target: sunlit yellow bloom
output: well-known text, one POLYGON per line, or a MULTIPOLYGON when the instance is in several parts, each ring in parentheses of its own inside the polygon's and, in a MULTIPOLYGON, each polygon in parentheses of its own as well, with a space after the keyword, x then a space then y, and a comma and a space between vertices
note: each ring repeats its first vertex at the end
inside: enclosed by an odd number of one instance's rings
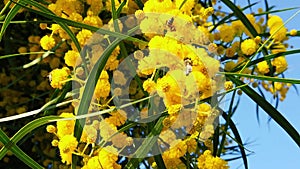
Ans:
POLYGON ((66 65, 70 66, 74 68, 75 66, 80 64, 81 60, 80 55, 77 51, 71 50, 70 50, 66 53, 65 54, 64 58, 66 65))
POLYGON ((292 36, 296 36, 298 33, 299 32, 295 29, 292 29, 290 32, 291 37, 292 36))
POLYGON ((257 46, 256 42, 252 39, 248 39, 244 41, 241 43, 241 48, 242 52, 246 55, 251 55, 256 52, 257 48, 257 46))
POLYGON ((96 27, 97 27, 101 28, 99 27, 103 26, 102 20, 97 16, 86 16, 83 21, 83 23, 96 27))
POLYGON ((118 154, 117 149, 116 149, 112 146, 108 146, 103 148, 102 148, 98 154, 98 160, 103 168, 104 169, 121 169, 121 165, 117 164, 116 162, 118 159, 118 154))
POLYGON ((85 45, 88 39, 92 37, 92 32, 89 30, 83 29, 82 31, 78 32, 77 36, 76 34, 76 38, 77 38, 80 45, 83 46, 85 45))
POLYGON ((72 154, 77 147, 78 143, 76 139, 73 135, 64 135, 59 141, 58 146, 62 160, 62 162, 68 164, 66 165, 71 164, 72 160, 72 154))
POLYGON ((97 138, 97 131, 93 126, 89 125, 85 125, 83 131, 82 135, 81 136, 81 142, 91 143, 95 143, 95 142, 97 138))
POLYGON ((40 41, 41 45, 41 46, 44 50, 48 50, 52 49, 55 45, 55 41, 53 37, 51 36, 46 35, 42 37, 40 41))
POLYGON ((233 83, 230 81, 226 81, 224 85, 225 90, 229 90, 233 88, 233 83))
POLYGON ((234 39, 235 35, 235 33, 233 27, 232 27, 228 25, 225 24, 223 25, 219 28, 220 34, 221 39, 225 42, 230 42, 234 39))
POLYGON ((260 73, 264 74, 269 73, 269 66, 267 62, 265 61, 261 61, 263 62, 259 62, 257 65, 257 68, 260 73))
POLYGON ((155 92, 156 88, 156 83, 153 81, 149 79, 145 80, 147 81, 144 81, 143 85, 143 89, 146 91, 151 94, 151 93, 155 92))
POLYGON ((121 110, 116 110, 118 111, 112 111, 114 112, 110 113, 112 115, 104 120, 109 123, 114 125, 115 126, 120 126, 124 124, 127 119, 127 115, 125 111, 121 110))
POLYGON ((228 169, 229 167, 226 161, 221 159, 222 158, 217 157, 213 157, 210 150, 206 150, 197 160, 198 160, 198 168, 201 169, 228 169))
POLYGON ((286 60, 284 56, 279 56, 281 57, 274 58, 272 62, 272 64, 276 69, 276 73, 281 73, 285 71, 288 67, 287 61, 286 60))
MULTIPOLYGON (((59 138, 60 136, 60 138, 64 136, 65 135, 71 135, 73 132, 75 124, 75 121, 73 120, 60 120, 62 121, 57 121, 57 134, 59 138)), ((61 117, 70 118, 75 116, 71 113, 63 113, 59 116, 61 117)))
POLYGON ((62 86, 66 83, 66 79, 67 80, 70 73, 70 70, 66 67, 65 67, 61 69, 55 69, 51 71, 49 76, 51 83, 50 81, 50 85, 54 88, 62 89, 62 86))

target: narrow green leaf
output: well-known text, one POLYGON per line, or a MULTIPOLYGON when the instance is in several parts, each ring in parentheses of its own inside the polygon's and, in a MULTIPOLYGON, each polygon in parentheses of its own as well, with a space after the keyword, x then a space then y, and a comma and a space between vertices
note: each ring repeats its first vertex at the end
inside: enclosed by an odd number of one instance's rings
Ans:
POLYGON ((0 13, 0 20, 2 20, 6 17, 5 16, 4 14, 7 9, 9 9, 9 8, 12 3, 12 1, 8 1, 3 8, 0 13))
MULTIPOLYGON (((218 23, 214 24, 214 27, 209 31, 212 32, 220 25, 224 23, 226 23, 226 21, 229 20, 229 21, 229 22, 234 21, 236 20, 230 20, 229 19, 234 16, 236 14, 232 13, 228 15, 221 19, 218 23)), ((259 2, 254 2, 256 3, 253 3, 241 9, 243 11, 257 4, 259 2)), ((239 19, 235 19, 237 20, 239 19)))
POLYGON ((220 141, 219 147, 217 152, 217 156, 221 157, 220 156, 221 154, 225 144, 226 137, 226 133, 228 129, 229 123, 229 119, 232 117, 233 113, 233 106, 236 93, 236 90, 235 90, 232 95, 229 107, 228 114, 228 119, 227 119, 225 124, 224 126, 224 130, 222 136, 221 143, 220 141))
POLYGON ((286 8, 278 10, 266 11, 267 12, 257 13, 253 15, 255 16, 268 15, 269 14, 283 12, 291 10, 299 9, 299 7, 294 7, 290 8, 286 8))
POLYGON ((231 75, 241 77, 251 78, 254 79, 270 81, 275 82, 291 83, 294 84, 300 84, 300 80, 298 79, 294 79, 282 78, 266 76, 253 75, 249 74, 232 73, 230 72, 223 72, 220 74, 231 75))
POLYGON ((137 158, 140 157, 145 157, 149 151, 153 148, 153 146, 156 142, 157 141, 157 137, 161 131, 163 126, 163 124, 162 123, 165 117, 160 117, 151 131, 147 137, 141 145, 133 155, 133 158, 130 159, 126 165, 125 168, 131 169, 133 168, 137 168, 139 164, 143 159, 144 158, 137 158))
MULTIPOLYGON (((279 112, 267 101, 255 92, 251 87, 247 86, 241 88, 249 97, 265 111, 281 128, 285 130, 298 146, 299 148, 300 146, 300 136, 296 129, 286 120, 284 116, 282 116, 280 112, 279 112)), ((234 84, 239 85, 245 85, 243 84, 245 83, 231 75, 227 75, 226 77, 231 80, 234 84)))
MULTIPOLYGON (((4 23, 1 28, 0 33, 0 41, 1 41, 4 34, 7 28, 11 21, 16 15, 21 8, 21 6, 16 4, 16 5, 13 6, 5 18, 4 23)), ((21 3, 19 4, 25 5, 27 4, 23 3, 23 1, 18 1, 21 3)))
MULTIPOLYGON (((158 168, 161 169, 166 169, 166 167, 161 154, 157 155, 156 156, 155 154, 154 159, 156 163, 158 168)), ((188 163, 187 165, 189 165, 188 163)))
POLYGON ((67 25, 79 28, 87 29, 92 31, 95 32, 103 34, 112 36, 113 37, 125 39, 131 41, 140 43, 145 44, 149 43, 148 42, 123 34, 117 32, 113 32, 105 29, 99 28, 85 24, 78 22, 73 21, 68 19, 62 18, 55 15, 53 15, 36 10, 32 9, 27 7, 26 9, 44 17, 55 20, 57 22, 61 22, 67 24, 67 25))
POLYGON ((134 0, 137 5, 138 5, 139 9, 143 9, 144 5, 141 0, 134 0))
POLYGON ((230 128, 234 135, 236 141, 238 142, 238 146, 240 150, 242 157, 245 168, 246 169, 248 169, 248 165, 247 156, 245 150, 243 146, 243 143, 237 128, 236 127, 236 126, 232 120, 228 116, 224 111, 222 114, 222 116, 227 123, 228 123, 230 128))
POLYGON ((1 148, 0 153, 0 159, 2 159, 6 154, 8 150, 11 150, 16 156, 17 157, 27 165, 32 168, 38 168, 36 169, 42 168, 40 169, 44 168, 41 166, 34 160, 25 153, 16 145, 17 143, 18 142, 33 130, 47 123, 49 123, 49 120, 52 120, 60 118, 56 116, 47 116, 49 117, 45 117, 38 119, 37 119, 29 123, 22 128, 10 139, 6 136, 4 132, 0 129, 0 138, 1 142, 5 145, 1 148))
POLYGON ((188 0, 183 0, 179 8, 179 11, 181 9, 186 2, 188 0))
POLYGON ((240 20, 245 26, 252 35, 254 37, 256 37, 258 34, 254 27, 244 14, 236 5, 229 0, 221 0, 225 5, 229 7, 236 16, 236 17, 240 19, 240 20))
POLYGON ((116 12, 116 16, 119 17, 122 10, 125 5, 126 5, 127 1, 128 0, 124 0, 120 5, 117 10, 116 12))
MULTIPOLYGON (((81 51, 81 48, 79 43, 76 37, 69 27, 63 22, 59 21, 54 19, 54 21, 58 23, 65 32, 69 35, 71 39, 74 43, 78 51, 81 51)), ((53 12, 46 7, 42 5, 37 2, 29 0, 22 0, 29 4, 35 7, 40 10, 46 14, 51 15, 56 15, 53 12)))
POLYGON ((34 160, 21 150, 17 145, 18 142, 28 134, 32 132, 35 129, 45 124, 49 123, 50 120, 53 120, 61 118, 57 116, 50 116, 46 117, 43 117, 35 120, 27 124, 23 127, 10 139, 6 136, 4 132, 0 129, 0 141, 5 145, 1 148, 0 153, 0 159, 2 159, 10 149, 14 155, 17 157, 27 165, 32 168, 38 169, 42 169, 43 167, 41 166, 34 160))
MULTIPOLYGON (((15 145, 23 138, 28 134, 34 130, 35 129, 41 126, 50 122, 50 120, 56 120, 61 118, 62 117, 54 116, 46 116, 48 117, 44 117, 37 119, 36 119, 27 124, 23 127, 11 138, 10 143, 11 144, 15 145)), ((5 146, 1 148, 0 153, 0 159, 2 159, 7 152, 9 148, 5 144, 5 146)))
MULTIPOLYGON (((103 70, 108 59, 110 55, 115 48, 123 39, 116 39, 106 48, 98 61, 96 62, 89 75, 86 83, 84 87, 82 95, 80 100, 78 109, 77 114, 77 116, 83 115, 87 113, 89 108, 94 91, 97 82, 102 70, 103 70)), ((79 142, 82 132, 83 128, 85 124, 85 119, 77 119, 75 123, 74 134, 74 135, 77 139, 79 142)), ((75 166, 76 162, 76 157, 72 159, 72 168, 75 166)), ((130 34, 133 32, 135 32, 138 27, 136 27, 127 32, 130 34)))
MULTIPOLYGON (((300 49, 294 49, 296 50, 291 50, 284 52, 282 52, 274 54, 267 55, 264 57, 254 60, 250 62, 249 63, 247 66, 248 67, 255 65, 260 62, 264 61, 265 60, 270 60, 274 58, 280 57, 281 56, 285 56, 293 54, 297 54, 300 53, 300 49)), ((242 69, 243 65, 242 65, 240 66, 239 66, 233 69, 231 72, 236 72, 242 69)))

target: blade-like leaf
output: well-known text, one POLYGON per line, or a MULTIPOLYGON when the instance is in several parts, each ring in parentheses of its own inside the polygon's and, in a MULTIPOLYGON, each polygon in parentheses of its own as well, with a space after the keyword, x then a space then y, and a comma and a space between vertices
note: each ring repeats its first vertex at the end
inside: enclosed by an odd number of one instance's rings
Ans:
MULTIPOLYGON (((214 27, 209 31, 212 32, 220 25, 227 22, 227 20, 228 20, 236 14, 232 13, 228 15, 221 19, 218 23, 214 24, 214 27)), ((249 8, 250 8, 258 3, 259 2, 254 2, 256 3, 253 3, 241 9, 243 11, 249 8)), ((235 20, 231 20, 229 21, 233 21, 235 20)))
POLYGON ((140 43, 145 44, 149 43, 137 38, 132 37, 127 35, 116 32, 108 31, 110 30, 100 28, 77 22, 67 19, 59 17, 58 16, 43 12, 29 8, 25 8, 28 10, 44 17, 55 20, 57 22, 61 22, 66 24, 70 26, 86 29, 91 30, 89 31, 97 32, 102 34, 109 35, 113 37, 125 39, 131 41, 140 43))
MULTIPOLYGON (((300 146, 300 136, 296 129, 285 119, 285 117, 281 115, 281 113, 276 110, 271 104, 259 95, 250 87, 248 86, 244 86, 246 87, 241 88, 249 97, 265 111, 281 128, 285 130, 298 146, 299 148, 300 146)), ((239 85, 245 85, 243 84, 245 83, 231 75, 226 75, 227 78, 231 80, 234 84, 239 85)))
POLYGON ((30 157, 21 150, 16 144, 29 133, 33 130, 45 124, 49 123, 49 120, 59 119, 61 117, 53 116, 49 116, 47 117, 42 117, 44 118, 37 119, 29 123, 22 128, 10 139, 6 136, 4 132, 0 129, 0 133, 1 137, 0 138, 1 142, 5 145, 1 148, 0 153, 0 159, 2 159, 6 154, 8 150, 10 150, 21 160, 30 167, 33 168, 44 168, 41 166, 30 157))
POLYGON ((236 5, 229 0, 221 0, 224 4, 230 8, 236 16, 236 17, 240 19, 240 20, 252 35, 254 37, 256 37, 258 34, 254 27, 244 14, 236 5))
MULTIPOLYGON (((300 53, 300 49, 295 49, 297 50, 292 50, 284 52, 282 52, 274 54, 266 55, 266 56, 252 61, 248 63, 247 67, 249 67, 255 65, 260 62, 265 61, 263 60, 268 60, 282 56, 288 56, 286 55, 296 54, 300 53)), ((231 72, 235 72, 240 70, 244 67, 243 66, 244 65, 239 66, 233 69, 231 72)))
MULTIPOLYGON (((16 5, 13 6, 5 18, 4 23, 1 28, 0 33, 0 41, 1 41, 4 34, 7 28, 11 21, 16 15, 21 8, 21 6, 16 4, 16 5)), ((20 2, 20 4, 25 5, 27 5, 23 2, 24 1, 20 2)))
POLYGON ((238 143, 238 146, 240 150, 245 168, 246 169, 248 169, 248 165, 247 156, 244 148, 243 145, 242 147, 243 143, 237 128, 236 127, 233 121, 228 116, 224 111, 222 114, 222 117, 227 121, 228 119, 228 122, 229 126, 235 137, 235 139, 238 143))
POLYGON ((147 137, 141 145, 136 151, 133 156, 134 157, 130 159, 126 165, 125 168, 131 169, 132 168, 137 168, 142 159, 137 157, 145 157, 148 152, 152 149, 154 144, 155 144, 157 140, 157 136, 158 136, 162 129, 163 125, 162 123, 165 117, 160 117, 151 131, 147 137))
POLYGON ((282 78, 266 76, 254 75, 248 74, 236 73, 226 72, 222 72, 219 74, 231 75, 240 77, 244 77, 254 79, 270 81, 275 82, 279 82, 295 84, 300 84, 300 80, 298 79, 294 79, 282 78))

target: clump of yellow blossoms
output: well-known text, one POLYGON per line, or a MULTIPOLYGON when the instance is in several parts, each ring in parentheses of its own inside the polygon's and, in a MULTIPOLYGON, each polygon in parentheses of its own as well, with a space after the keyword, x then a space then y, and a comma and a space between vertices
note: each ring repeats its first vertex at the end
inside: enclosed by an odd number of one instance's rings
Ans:
POLYGON ((62 89, 63 85, 65 84, 67 79, 70 74, 70 70, 66 67, 65 67, 61 69, 55 69, 50 72, 49 77, 50 81, 50 85, 54 88, 62 89))
POLYGON ((218 157, 213 157, 210 150, 206 150, 197 160, 198 160, 198 165, 197 165, 199 169, 227 169, 230 167, 227 164, 227 162, 218 157))
POLYGON ((251 55, 255 53, 257 49, 257 45, 255 41, 252 39, 248 39, 244 41, 241 43, 241 51, 246 55, 251 55))
POLYGON ((55 45, 55 41, 53 37, 51 36, 45 35, 45 36, 41 38, 40 43, 41 43, 41 47, 45 50, 49 50, 53 48, 55 45))
POLYGON ((286 39, 286 36, 287 30, 284 26, 284 24, 282 20, 279 16, 274 15, 269 18, 268 23, 267 22, 269 29, 270 27, 270 33, 272 38, 273 36, 273 39, 280 42, 286 39))
POLYGON ((65 135, 59 140, 58 145, 58 147, 60 151, 61 159, 62 157, 62 162, 68 164, 66 165, 71 164, 72 160, 72 154, 75 150, 77 147, 78 143, 76 139, 73 135, 65 135))
MULTIPOLYGON (((196 104, 196 101, 212 97, 221 87, 228 91, 233 89, 234 85, 231 81, 219 82, 216 76, 221 66, 221 62, 211 56, 217 54, 229 60, 224 67, 225 71, 230 71, 239 65, 244 65, 248 58, 254 55, 264 41, 264 37, 254 37, 240 20, 218 26, 215 31, 211 31, 212 23, 207 22, 210 15, 214 13, 214 7, 205 7, 193 0, 149 0, 145 2, 142 11, 133 0, 128 0, 121 12, 128 13, 134 13, 135 18, 125 22, 117 21, 121 30, 132 23, 136 22, 140 24, 140 29, 148 43, 145 54, 139 50, 134 52, 134 57, 137 61, 138 67, 137 74, 142 78, 142 87, 145 92, 152 96, 157 94, 166 108, 167 115, 163 121, 163 128, 160 134, 161 142, 169 149, 161 154, 167 168, 185 168, 186 164, 181 160, 187 154, 196 154, 197 161, 195 165, 202 169, 229 169, 227 162, 218 157, 213 157, 210 150, 196 152, 199 141, 210 141, 215 129, 214 122, 219 113, 213 106, 207 103, 196 104), (187 135, 185 138, 177 138, 175 131, 184 128, 187 135), (185 108, 191 104, 195 103, 192 108, 185 108)), ((102 168, 122 168, 117 162, 119 152, 127 146, 133 146, 132 138, 126 133, 117 131, 128 122, 128 111, 116 110, 99 117, 88 119, 79 142, 73 135, 75 120, 68 120, 58 121, 56 127, 48 126, 47 131, 56 135, 57 139, 52 142, 54 146, 58 146, 63 163, 70 164, 72 160, 72 154, 84 156, 83 169, 102 168), (95 147, 99 140, 109 144, 101 148, 95 147), (80 144, 86 146, 81 149, 80 144), (91 145, 93 150, 88 150, 91 145)), ((66 40, 67 47, 63 48, 62 51, 67 51, 64 56, 64 63, 52 61, 53 68, 64 64, 72 68, 74 72, 70 72, 69 68, 55 69, 50 72, 50 85, 54 88, 62 89, 63 85, 68 81, 70 76, 83 86, 86 79, 80 55, 75 43, 71 41, 69 35, 57 24, 52 24, 50 28, 52 32, 51 36, 45 35, 40 41, 41 47, 45 50, 52 50, 58 40, 54 37, 66 40)), ((111 1, 93 0, 80 1, 76 0, 58 0, 47 6, 51 11, 61 17, 100 28, 107 22, 99 17, 100 12, 105 9, 111 11, 111 1)), ((92 105, 88 111, 101 110, 112 107, 110 101, 115 97, 122 95, 122 91, 110 97, 112 73, 117 85, 127 85, 126 73, 116 70, 123 59, 120 53, 121 47, 117 46, 110 55, 105 66, 96 82, 92 105)), ((270 16, 266 27, 261 20, 257 21, 253 14, 245 15, 259 35, 269 28, 273 41, 269 43, 269 50, 274 54, 285 51, 283 43, 286 38, 287 29, 282 26, 284 22, 277 16, 270 16)), ((88 62, 87 68, 91 70, 105 49, 100 44, 90 45, 94 35, 91 30, 70 27, 81 47, 88 45, 92 51, 85 57, 88 62)), ((288 66, 284 56, 280 56, 271 60, 258 63, 253 72, 257 74, 267 75, 272 72, 279 74, 284 72, 288 66)), ((269 82, 261 82, 262 86, 271 93, 281 95, 280 100, 284 98, 290 84, 276 83, 274 89, 269 82)), ((144 97, 143 93, 134 80, 129 92, 133 99, 144 97)), ((73 118, 76 113, 62 113, 60 117, 73 118)), ((147 118, 147 109, 143 109, 140 116, 147 118)), ((109 37, 105 35, 103 43, 111 44, 109 37)), ((110 19, 108 29, 113 30, 113 23, 110 19)), ((250 68, 246 68, 243 73, 251 73, 250 68)), ((120 7, 120 1, 115 1, 116 8, 120 7)), ((135 44, 141 50, 146 48, 135 44)), ((292 30, 291 35, 295 35, 298 33, 292 30)), ((24 47, 19 52, 25 52, 24 47)), ((153 162, 153 167, 158 167, 153 162)))

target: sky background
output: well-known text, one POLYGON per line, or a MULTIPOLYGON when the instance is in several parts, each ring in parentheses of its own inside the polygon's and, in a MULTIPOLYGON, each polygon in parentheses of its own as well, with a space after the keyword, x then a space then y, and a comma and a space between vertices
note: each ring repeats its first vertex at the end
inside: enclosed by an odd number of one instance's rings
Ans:
MULTIPOLYGON (((296 144, 276 122, 272 121, 268 124, 268 116, 264 111, 260 109, 260 125, 257 121, 256 116, 256 104, 247 96, 243 93, 239 107, 233 118, 236 125, 244 142, 250 142, 251 144, 244 146, 255 153, 248 157, 249 169, 280 169, 284 168, 291 169, 296 169, 300 168, 300 149, 296 144)), ((297 131, 300 131, 300 106, 300 97, 292 87, 290 89, 284 102, 280 102, 278 109, 287 120, 294 126, 297 131)), ((300 79, 300 73, 299 69, 300 65, 300 54, 295 54, 286 56, 288 63, 288 69, 285 74, 285 78, 293 78, 300 79)), ((275 9, 279 9, 295 7, 300 7, 300 1, 290 0, 268 0, 270 6, 275 5, 275 9)), ((286 25, 289 30, 294 29, 300 30, 300 13, 293 20, 286 25)), ((285 12, 276 13, 285 21, 294 14, 298 10, 293 10, 285 12)), ((242 169, 244 168, 242 160, 236 160, 229 163, 229 164, 232 169, 242 169)), ((288 42, 294 46, 294 49, 300 49, 300 37, 295 37, 288 41, 288 42)), ((247 0, 237 0, 236 2, 242 6, 247 5, 247 0)), ((255 1, 251 0, 251 2, 260 2, 255 7, 264 7, 264 1, 255 1)), ((268 101, 272 100, 271 97, 267 97, 268 101)), ((300 92, 300 85, 297 86, 300 92)), ((250 13, 249 9, 246 13, 250 13)))

